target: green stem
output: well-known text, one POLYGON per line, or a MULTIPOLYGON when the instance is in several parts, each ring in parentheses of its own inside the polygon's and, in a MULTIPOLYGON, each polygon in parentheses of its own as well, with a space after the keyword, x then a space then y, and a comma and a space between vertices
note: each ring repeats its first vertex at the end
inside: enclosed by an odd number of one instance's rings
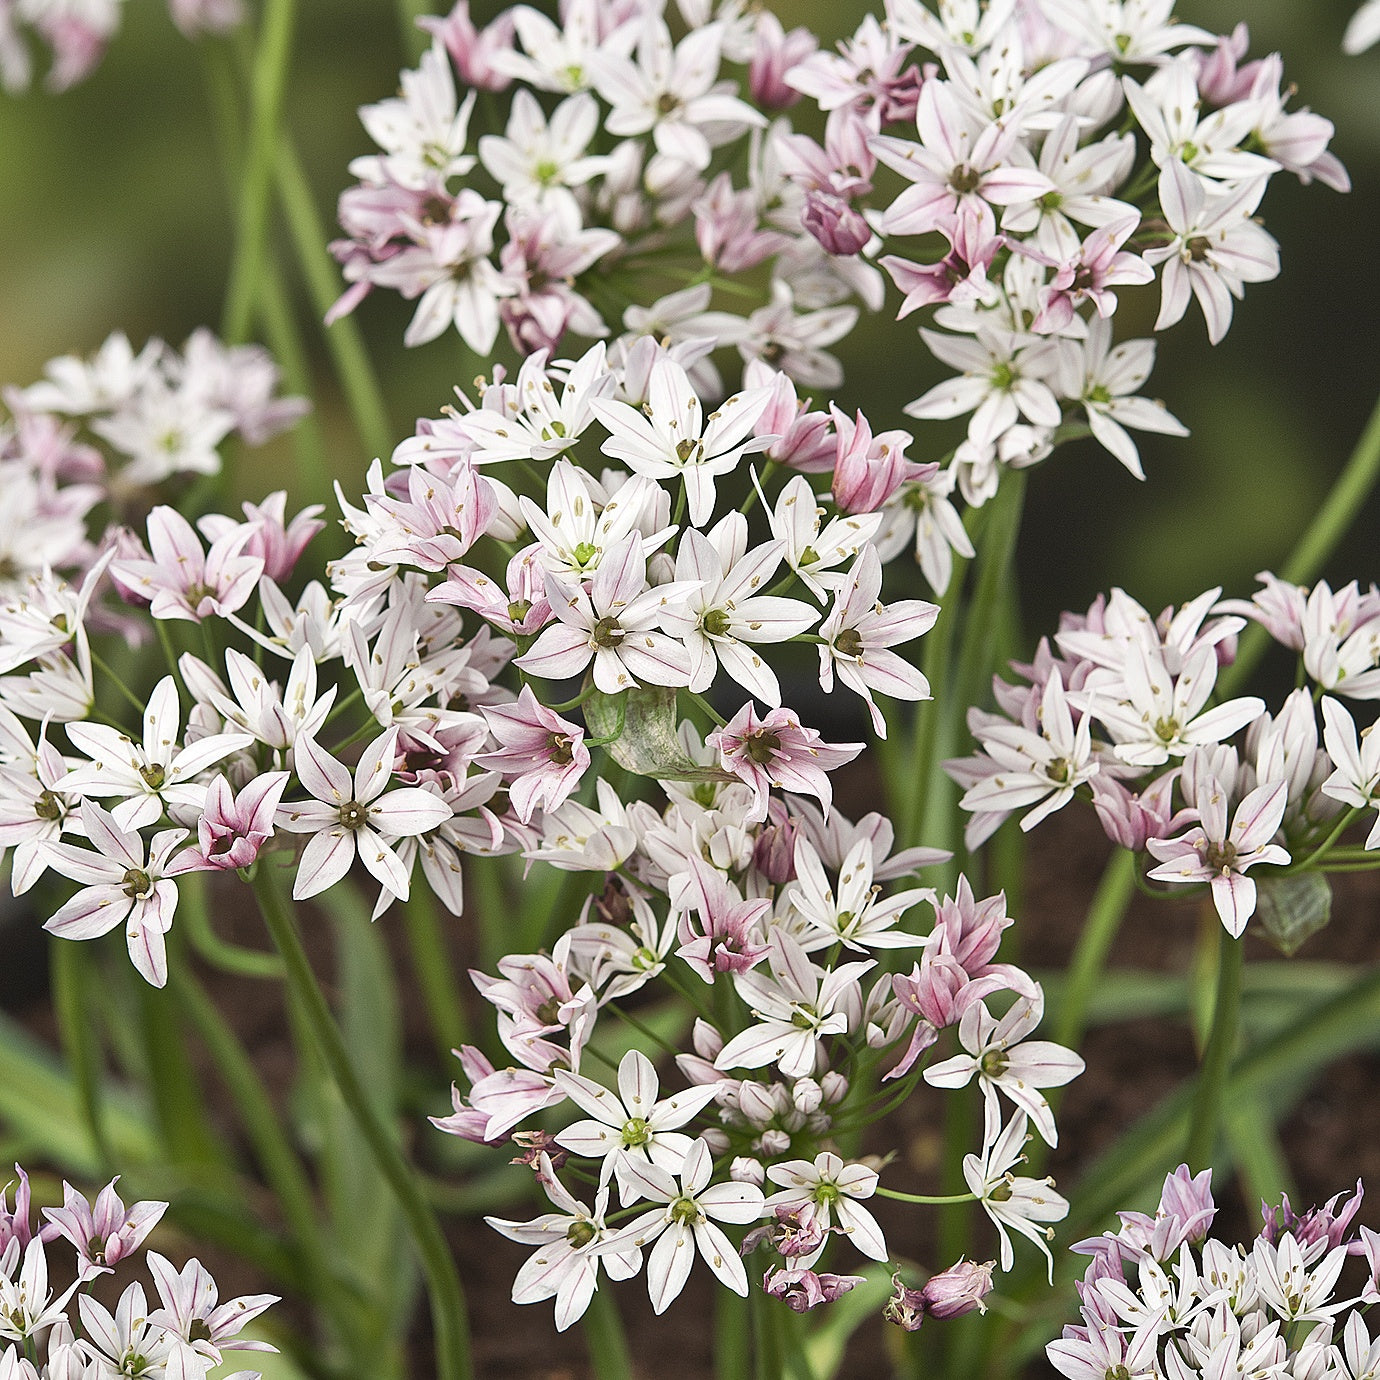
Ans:
MULTIPOLYGON (((1328 496, 1281 569, 1281 579, 1294 584, 1310 584, 1354 520, 1380 476, 1380 402, 1379 398, 1353 451, 1328 496)), ((1241 634, 1235 663, 1224 671, 1216 686, 1221 697, 1231 696, 1247 680, 1271 642, 1266 629, 1254 623, 1241 634)))
POLYGON ((205 899, 205 874, 191 873, 182 879, 180 891, 185 903, 185 928, 192 947, 203 960, 225 972, 247 977, 263 979, 283 979, 284 965, 276 954, 245 948, 222 939, 214 931, 205 899))
POLYGON ((258 48, 254 58, 250 89, 250 119, 249 138, 237 210, 236 245, 227 290, 221 333, 229 345, 247 341, 266 254, 272 174, 292 46, 296 0, 266 0, 258 48))
POLYGON ((91 647, 90 652, 93 665, 104 673, 113 683, 123 696, 142 718, 146 706, 145 702, 140 700, 129 688, 114 670, 91 647))
POLYGON ((1223 1103, 1223 1092, 1236 1044, 1240 1013, 1244 944, 1240 938, 1233 938, 1219 927, 1217 935, 1218 953, 1217 978, 1210 1037, 1202 1059, 1191 1113, 1185 1156, 1191 1170, 1210 1167, 1223 1103))
POLYGON ((64 1053, 71 1068, 86 1122, 102 1171, 111 1172, 113 1157, 106 1126, 102 1094, 101 1047, 88 995, 90 953, 79 942, 61 940, 49 947, 52 996, 64 1053))
POLYGON ((195 1029, 240 1113, 241 1122, 267 1182, 277 1199, 306 1273, 314 1282, 313 1297, 332 1317, 347 1348, 351 1346, 351 1324, 356 1304, 334 1274, 320 1229, 310 1179, 282 1129, 282 1121, 243 1046, 193 973, 184 966, 178 975, 173 991, 189 1024, 195 1029))
POLYGON ((784 1307, 757 1288, 752 1288, 749 1296, 752 1319, 754 1343, 754 1380, 783 1380, 783 1360, 778 1309, 784 1307))
POLYGON ((879 1185, 875 1191, 880 1196, 900 1201, 924 1205, 951 1205, 969 1203, 978 1201, 977 1195, 971 1192, 946 1195, 917 1195, 891 1189, 879 1185))
POLYGON ((1077 1048, 1086 1028, 1089 1002, 1101 980, 1107 956, 1133 894, 1137 863, 1136 853, 1119 848, 1107 863, 1090 907, 1068 971, 1067 981, 1060 999, 1051 1038, 1058 1044, 1077 1048))
POLYGON ((402 908, 414 969, 443 1064, 452 1050, 469 1041, 469 1035, 462 1000, 445 940, 439 909, 428 885, 412 887, 409 898, 402 908))
POLYGON ((296 995, 312 1035, 347 1108, 368 1147, 376 1165, 395 1195, 422 1263, 431 1304, 437 1362, 437 1380, 468 1380, 472 1373, 461 1284, 446 1242, 411 1170, 359 1080, 338 1029, 308 961, 292 917, 280 897, 270 868, 261 864, 254 883, 255 894, 268 929, 285 962, 289 984, 296 995))
MULTIPOLYGON (((278 192, 291 236, 315 311, 323 317, 340 293, 340 283, 336 264, 325 247, 328 237, 299 159, 290 141, 284 137, 279 144, 275 169, 278 192)), ((367 451, 378 458, 391 454, 394 434, 378 379, 369 359, 357 321, 345 316, 324 331, 324 337, 356 428, 367 451)))
POLYGON ((632 1380, 634 1372, 623 1324, 611 1290, 599 1289, 594 1293, 583 1319, 583 1328, 588 1346, 592 1372, 602 1380, 632 1380))

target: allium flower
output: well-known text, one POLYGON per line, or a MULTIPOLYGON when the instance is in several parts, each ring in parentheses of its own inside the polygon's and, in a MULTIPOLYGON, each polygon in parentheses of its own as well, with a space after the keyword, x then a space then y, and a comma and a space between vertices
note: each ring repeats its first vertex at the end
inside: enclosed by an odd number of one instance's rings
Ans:
POLYGON ((555 1297, 555 1323, 558 1331, 564 1331, 584 1314, 595 1291, 601 1262, 610 1279, 621 1280, 632 1276, 641 1268, 641 1252, 635 1248, 605 1253, 592 1249, 607 1240, 610 1232, 604 1221, 608 1195, 606 1186, 598 1190, 593 1211, 575 1199, 556 1178, 549 1155, 541 1154, 537 1162, 537 1179, 556 1210, 524 1223, 486 1216, 485 1222, 506 1237, 539 1248, 514 1277, 512 1300, 520 1305, 555 1297))
POLYGON ((1266 782, 1245 796, 1237 806, 1228 829, 1227 793, 1216 779, 1211 776, 1196 789, 1195 805, 1200 823, 1178 839, 1148 839, 1147 848, 1161 863, 1147 874, 1151 878, 1173 883, 1209 883, 1215 906, 1226 930, 1234 937, 1240 937, 1256 907, 1256 883, 1245 872, 1257 863, 1287 865, 1291 860, 1287 849, 1270 842, 1279 828, 1288 801, 1285 782, 1266 782))
POLYGON ((983 1091, 986 1110, 986 1140, 996 1140, 1001 1126, 997 1090, 1001 1090, 1032 1120, 1049 1145, 1057 1145, 1057 1132, 1051 1107, 1037 1089, 1065 1085, 1084 1070, 1084 1061, 1071 1050, 1048 1041, 1026 1041, 1024 1037, 1037 1026, 1043 1014, 1043 993, 1038 991, 1035 998, 1020 996, 1000 1020, 994 1019, 980 1000, 967 1008, 959 1024, 959 1039, 966 1052, 925 1069, 924 1080, 934 1086, 951 1088, 964 1087, 976 1074, 983 1091))
POLYGON ((543 679, 562 680, 579 674, 592 662, 594 684, 606 694, 617 694, 639 683, 674 686, 689 684, 692 659, 682 643, 654 629, 661 623, 664 611, 695 587, 681 582, 648 587, 641 537, 630 536, 608 551, 593 577, 589 592, 580 586, 570 586, 554 575, 547 576, 547 592, 556 620, 514 664, 543 679))
POLYGON ((716 477, 734 471, 743 455, 765 449, 773 439, 751 435, 753 426, 773 396, 769 387, 754 388, 732 395, 704 418, 700 400, 683 366, 665 355, 652 368, 645 412, 613 399, 592 399, 590 405, 612 435, 602 446, 605 454, 625 462, 634 472, 658 480, 683 479, 691 522, 699 528, 709 520, 714 506, 716 477))
POLYGON ((1210 342, 1216 345, 1226 333, 1231 323, 1233 298, 1242 296, 1245 283, 1272 280, 1279 272, 1278 244, 1251 218, 1265 190, 1266 179, 1259 176, 1221 193, 1209 193, 1200 179, 1177 159, 1165 165, 1160 176, 1160 200, 1174 238, 1168 245, 1145 250, 1145 262, 1163 265, 1161 309, 1154 328, 1162 331, 1183 317, 1191 294, 1197 298, 1206 319, 1210 342))
POLYGON ((1052 1284, 1053 1260, 1045 1241, 1053 1232, 1036 1224, 1062 1220, 1068 1213, 1068 1202, 1052 1188, 1053 1180, 1046 1178, 1037 1180, 1015 1175, 1011 1170, 1024 1161, 1023 1148, 1027 1139, 1025 1113, 1018 1111, 995 1141, 985 1147, 981 1156, 969 1154, 964 1159, 964 1174, 969 1190, 974 1193, 997 1228, 1001 1244, 1000 1256, 1002 1271, 1010 1271, 1014 1262, 1014 1253, 1007 1229, 1014 1230, 1034 1241, 1048 1261, 1052 1284))
POLYGON ((756 1185, 733 1182, 711 1184, 714 1157, 704 1139, 696 1140, 686 1156, 679 1180, 653 1163, 624 1158, 617 1169, 625 1199, 645 1198, 659 1206, 638 1216, 597 1245, 599 1255, 637 1250, 655 1241, 647 1260, 648 1293, 655 1313, 661 1314, 682 1291, 697 1251, 725 1286, 746 1298, 749 1284, 739 1254, 716 1222, 742 1225, 763 1215, 763 1193, 756 1185))
POLYGON ((257 1352, 276 1352, 277 1348, 265 1342, 237 1337, 243 1327, 280 1299, 271 1294, 243 1296, 219 1302, 217 1283, 197 1259, 189 1260, 180 1272, 163 1255, 150 1251, 146 1260, 163 1306, 150 1314, 150 1321, 168 1326, 198 1355, 214 1366, 220 1364, 223 1350, 245 1350, 257 1352))
POLYGON ((863 748, 863 744, 826 744, 817 731, 801 724, 797 716, 789 709, 774 709, 760 719, 751 700, 744 705, 727 725, 708 734, 706 744, 717 749, 721 766, 753 788, 758 816, 766 818, 769 793, 773 788, 796 794, 810 794, 819 800, 827 815, 832 801, 832 790, 828 773, 854 759, 863 748))
POLYGON ((823 642, 819 649, 821 685, 831 692, 836 671, 840 680, 867 702, 875 731, 882 737, 886 737, 886 721, 871 696, 874 689, 896 699, 915 700, 930 698, 929 684, 921 671, 888 648, 926 633, 933 625, 939 613, 939 606, 915 599, 900 600, 884 607, 879 600, 882 580, 880 560, 874 547, 864 546, 850 572, 849 582, 837 593, 834 607, 819 629, 823 642))
POLYGON ((257 775, 236 794, 225 776, 218 774, 207 789, 204 808, 197 821, 198 846, 180 856, 200 869, 229 871, 250 867, 274 833, 275 816, 282 795, 291 777, 286 771, 257 775))
POLYGON ((62 1208, 46 1208, 43 1215, 76 1247, 79 1258, 79 1282, 84 1284, 102 1274, 114 1273, 114 1268, 122 1259, 136 1251, 167 1209, 167 1202, 142 1201, 127 1210, 115 1190, 115 1179, 99 1192, 93 1208, 86 1198, 63 1181, 64 1204, 62 1208))
POLYGON ((831 1227, 845 1236, 863 1255, 882 1262, 889 1258, 884 1236, 875 1218, 859 1201, 874 1196, 878 1181, 877 1172, 860 1163, 847 1163, 835 1153, 825 1151, 810 1160, 796 1159, 768 1166, 767 1178, 781 1188, 766 1200, 765 1208, 798 1210, 809 1216, 825 1233, 815 1251, 798 1259, 798 1265, 808 1268, 822 1255, 831 1227))
POLYGON ((123 924, 132 963, 151 985, 164 987, 168 975, 164 936, 171 926, 178 895, 174 877, 189 866, 171 856, 186 836, 184 828, 155 833, 145 854, 145 843, 137 832, 122 829, 112 815, 91 801, 81 802, 80 816, 90 849, 59 841, 43 845, 51 869, 82 884, 82 889, 46 922, 44 928, 66 939, 94 939, 123 924))
POLYGON ((603 1187, 628 1158, 653 1164, 670 1173, 679 1173, 695 1139, 679 1131, 719 1093, 716 1083, 702 1084, 658 1101, 659 1081, 650 1059, 635 1049, 624 1056, 618 1068, 618 1095, 591 1080, 559 1069, 555 1073, 556 1086, 587 1113, 587 1119, 575 1123, 556 1135, 556 1143, 581 1156, 602 1159, 600 1182, 603 1187))
POLYGON ((437 793, 420 787, 386 790, 394 769, 398 735, 396 728, 380 736, 365 749, 353 774, 309 736, 299 737, 295 750, 295 771, 301 783, 314 798, 305 802, 289 802, 279 806, 277 824, 291 832, 311 834, 301 858, 293 890, 294 900, 306 899, 328 889, 346 875, 357 853, 367 870, 397 899, 406 900, 409 893, 409 876, 391 846, 396 839, 423 834, 451 819, 452 809, 437 793))
POLYGON ((536 809, 556 810, 576 788, 590 764, 590 754, 583 741, 583 730, 540 704, 529 686, 523 686, 515 705, 483 706, 482 711, 499 748, 476 756, 476 762, 512 778, 507 790, 522 823, 527 823, 536 809))

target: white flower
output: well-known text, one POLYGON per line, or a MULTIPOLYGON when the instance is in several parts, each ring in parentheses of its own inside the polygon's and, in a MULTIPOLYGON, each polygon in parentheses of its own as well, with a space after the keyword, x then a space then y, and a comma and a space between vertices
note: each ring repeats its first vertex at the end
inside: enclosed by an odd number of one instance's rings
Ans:
POLYGON ((312 834, 303 852, 293 890, 294 900, 304 900, 325 890, 345 876, 357 853, 368 871, 399 900, 408 899, 409 875, 390 844, 400 837, 424 834, 451 819, 452 809, 437 793, 418 787, 387 791, 396 753, 397 730, 390 730, 366 747, 353 774, 310 736, 299 737, 295 751, 295 772, 313 800, 280 804, 276 822, 287 831, 312 834))
POLYGON ((648 1161, 669 1173, 679 1173, 695 1140, 677 1129, 688 1123, 716 1094, 719 1088, 713 1083, 698 1086, 658 1101, 659 1081, 652 1062, 637 1050, 625 1054, 618 1068, 618 1095, 591 1080, 559 1069, 555 1074, 556 1085, 589 1116, 556 1135, 556 1143, 578 1155, 603 1159, 599 1182, 604 1186, 625 1158, 648 1161))
POLYGON ((965 1181, 997 1228, 1001 1241, 1001 1269, 1008 1272, 1014 1264, 1014 1252, 1008 1233, 1008 1227, 1033 1240, 1049 1262, 1049 1278, 1052 1284, 1053 1260, 1046 1242, 1053 1234, 1051 1230, 1035 1224, 1062 1220, 1068 1213, 1068 1202, 1053 1189, 1053 1180, 1048 1178, 1038 1180, 1013 1174, 1011 1169, 1024 1161, 1023 1148, 1027 1140, 1025 1112, 1018 1112, 996 1140, 985 1148, 981 1155, 966 1155, 963 1166, 965 1181))
POLYGON ((743 1225, 762 1216, 764 1195, 756 1185, 736 1182, 710 1184, 713 1168, 712 1155, 706 1141, 696 1139, 686 1157, 678 1185, 671 1175, 654 1164, 625 1157, 617 1168, 624 1198, 645 1198, 660 1206, 639 1216, 595 1247, 598 1254, 625 1252, 655 1241, 647 1262, 648 1289, 654 1312, 661 1314, 682 1291, 697 1250, 721 1282, 744 1298, 748 1293, 748 1278, 739 1253, 715 1222, 743 1225))
POLYGON ((801 1208, 825 1233, 816 1251, 793 1261, 797 1267, 810 1269, 824 1252, 830 1228, 834 1225, 863 1255, 880 1262, 889 1258, 883 1232, 871 1213, 857 1201, 874 1195, 878 1182, 878 1173, 862 1164, 845 1162, 839 1155, 825 1151, 811 1160, 795 1159, 767 1167, 767 1179, 783 1188, 766 1199, 766 1209, 801 1208))

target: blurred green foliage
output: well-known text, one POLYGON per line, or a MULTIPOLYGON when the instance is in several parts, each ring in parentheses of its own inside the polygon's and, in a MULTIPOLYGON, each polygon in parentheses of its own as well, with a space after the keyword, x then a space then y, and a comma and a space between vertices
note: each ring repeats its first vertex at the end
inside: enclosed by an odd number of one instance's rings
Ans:
MULTIPOLYGON (((1211 349, 1196 308, 1164 338, 1151 387, 1193 431, 1189 441, 1149 437, 1141 445, 1149 481, 1140 485, 1090 442, 1069 448, 1032 475, 1020 554, 1026 629, 1048 629, 1061 607, 1083 607, 1098 590, 1120 584, 1153 608, 1218 583, 1245 593, 1256 570, 1281 562, 1347 456, 1380 384, 1380 359, 1371 325, 1380 277, 1372 251, 1380 198, 1380 51, 1348 60, 1338 46, 1353 0, 1183 0, 1179 17, 1223 32, 1242 19, 1250 24, 1253 55, 1279 50, 1303 101, 1337 122, 1336 148, 1356 184, 1350 196, 1276 177, 1261 212, 1284 249, 1280 279, 1252 287, 1225 342, 1211 349)), ((94 77, 70 93, 0 98, 0 314, 0 380, 27 384, 54 353, 91 350, 113 329, 180 342, 195 326, 218 321, 231 246, 232 201, 211 121, 206 52, 173 29, 161 0, 128 0, 122 29, 94 77)), ((390 94, 407 55, 403 7, 388 0, 303 0, 286 117, 329 221, 351 157, 369 148, 355 107, 390 94)), ((480 367, 452 335, 414 352, 400 345, 410 305, 378 293, 359 312, 384 382, 395 433, 401 438, 418 415, 433 415, 480 367)), ((864 407, 878 427, 903 424, 899 409, 939 375, 914 342, 915 369, 876 366, 905 357, 913 327, 880 318, 864 322, 847 344, 843 405, 864 407)), ((317 332, 312 332, 320 409, 338 475, 359 477, 367 462, 339 404, 317 332)), ((788 23, 806 23, 832 40, 852 30, 865 7, 792 0, 779 6, 788 23)), ((1373 534, 1380 505, 1374 504, 1328 570, 1336 579, 1376 577, 1373 534)), ((282 442, 238 465, 233 488, 245 496, 281 483, 282 442)), ((1158 304, 1153 289, 1125 293, 1118 321, 1123 333, 1148 333, 1158 304)), ((952 429, 937 427, 918 438, 916 459, 938 456, 952 444, 952 429)))

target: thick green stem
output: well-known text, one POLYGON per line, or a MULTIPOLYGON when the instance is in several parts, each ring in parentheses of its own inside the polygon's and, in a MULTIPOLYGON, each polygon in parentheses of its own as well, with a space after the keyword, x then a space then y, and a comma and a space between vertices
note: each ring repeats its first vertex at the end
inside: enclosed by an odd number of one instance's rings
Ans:
POLYGON ((277 1200, 300 1257, 303 1270, 313 1282, 313 1299, 331 1318, 346 1349, 352 1349, 352 1321, 357 1303, 334 1274, 320 1229, 312 1187, 305 1170, 282 1128, 282 1121, 241 1043, 192 972, 185 965, 176 977, 173 991, 190 1025, 195 1029, 238 1109, 241 1123, 267 1182, 277 1200))
POLYGON ((610 1289, 598 1289, 594 1294, 582 1321, 593 1374, 601 1380, 632 1380, 634 1372, 624 1329, 615 1299, 610 1289))
POLYGON ((273 168, 291 52, 297 0, 266 0, 259 45, 254 59, 250 95, 250 130, 237 210, 235 255, 231 267, 221 334, 230 345, 247 341, 265 261, 273 168))
POLYGON ((434 895, 427 885, 413 886, 408 900, 402 908, 414 969, 443 1065, 453 1049, 468 1042, 469 1034, 460 991, 446 945, 441 917, 434 895))
MULTIPOLYGON (((1296 584, 1311 584, 1353 521, 1380 477, 1380 399, 1376 404, 1350 458, 1327 497, 1280 571, 1281 579, 1296 584)), ((1236 660, 1218 680, 1218 693, 1223 697, 1235 694, 1247 680, 1270 644, 1270 637, 1263 627, 1253 624, 1241 634, 1236 660)))
POLYGON ((1223 1094, 1237 1039, 1242 981, 1244 942, 1219 928, 1217 933, 1218 953, 1217 976, 1210 1037, 1201 1062, 1190 1120, 1185 1156, 1191 1171, 1210 1167, 1223 1105, 1223 1094))
POLYGON ((300 940, 292 917, 279 895, 270 866, 260 865, 253 887, 266 924, 286 966, 288 982, 295 993, 317 1047, 382 1176, 387 1181, 406 1220, 426 1278, 432 1313, 437 1363, 437 1380, 468 1380, 472 1373, 462 1287, 446 1242, 411 1169, 360 1082, 300 940))
MULTIPOLYGON (((326 247, 327 233, 299 159, 289 139, 283 138, 278 145, 275 172, 278 192, 294 246, 315 311, 323 317, 340 293, 339 272, 326 247)), ((373 457, 391 455, 394 434, 378 379, 368 356, 358 324, 348 315, 323 331, 351 415, 364 446, 373 457)))
POLYGON ((1107 864, 1090 907, 1070 965, 1051 1035, 1054 1042, 1077 1048, 1086 1029, 1088 1005, 1101 979, 1107 957, 1133 894, 1137 865, 1137 856, 1127 849, 1117 849, 1107 864))

